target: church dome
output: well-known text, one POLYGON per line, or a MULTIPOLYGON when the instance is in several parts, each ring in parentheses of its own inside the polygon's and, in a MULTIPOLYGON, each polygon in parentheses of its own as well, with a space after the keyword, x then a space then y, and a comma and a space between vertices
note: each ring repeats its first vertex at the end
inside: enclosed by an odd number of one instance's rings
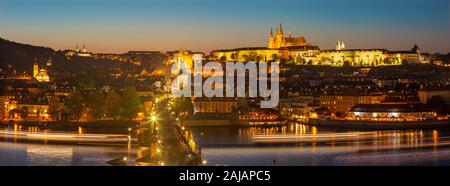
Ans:
POLYGON ((34 77, 40 82, 49 82, 49 77, 46 71, 47 70, 41 69, 37 75, 34 77))

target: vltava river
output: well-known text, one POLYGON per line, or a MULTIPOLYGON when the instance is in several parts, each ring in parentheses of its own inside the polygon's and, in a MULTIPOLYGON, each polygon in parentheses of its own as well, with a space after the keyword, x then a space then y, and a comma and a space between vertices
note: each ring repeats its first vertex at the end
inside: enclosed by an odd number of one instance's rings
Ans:
POLYGON ((401 131, 397 130, 385 131, 366 131, 362 132, 327 130, 300 124, 292 123, 285 127, 271 128, 234 128, 224 127, 192 128, 196 140, 202 148, 202 155, 207 161, 209 165, 294 165, 303 166, 326 165, 444 165, 450 165, 450 130, 446 129, 426 130, 409 130, 401 131))
MULTIPOLYGON (((297 165, 301 166, 330 165, 450 165, 450 129, 423 130, 361 131, 330 130, 292 123, 285 127, 269 128, 200 127, 189 129, 193 131, 195 140, 202 148, 202 155, 209 165, 297 165)), ((107 161, 123 156, 128 156, 128 165, 134 165, 136 150, 131 144, 106 145, 59 143, 55 143, 44 141, 25 141, 11 137, 5 138, 0 138, 0 165, 71 165, 82 166, 107 165, 107 161)), ((111 130, 76 128, 68 129, 68 133, 127 134, 128 129, 117 129, 111 130)), ((43 132, 34 127, 7 126, 0 130, 5 131, 11 131, 18 130, 30 132, 43 132)))
POLYGON ((67 128, 62 131, 41 130, 37 127, 29 127, 17 125, 2 125, 0 128, 0 166, 101 166, 110 165, 106 162, 117 158, 124 157, 128 158, 127 165, 134 165, 136 151, 131 143, 110 144, 80 143, 74 143, 73 141, 63 140, 56 142, 38 138, 34 140, 28 140, 22 138, 21 133, 40 135, 48 131, 48 134, 52 133, 62 139, 66 138, 65 135, 75 135, 88 133, 88 135, 95 134, 115 134, 128 135, 128 129, 114 129, 108 128, 104 129, 94 128, 83 128, 79 127, 67 128), (11 135, 8 132, 20 133, 17 136, 11 135))

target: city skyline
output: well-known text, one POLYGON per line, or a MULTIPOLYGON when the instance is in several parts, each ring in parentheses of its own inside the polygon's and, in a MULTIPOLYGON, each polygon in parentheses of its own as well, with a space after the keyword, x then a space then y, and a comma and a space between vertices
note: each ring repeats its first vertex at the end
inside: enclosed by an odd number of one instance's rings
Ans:
POLYGON ((256 2, 252 0, 242 2, 234 1, 212 1, 200 0, 185 2, 177 0, 163 1, 137 1, 130 3, 123 1, 108 2, 99 0, 93 2, 77 1, 56 2, 52 0, 26 1, 16 1, 2 0, 0 4, 0 21, 3 25, 0 33, 0 37, 13 41, 35 45, 47 46, 57 50, 62 49, 74 49, 77 44, 81 47, 85 44, 89 51, 105 53, 122 53, 131 50, 147 50, 168 51, 186 48, 195 51, 209 52, 216 49, 262 46, 267 46, 267 37, 271 28, 275 29, 279 23, 283 23, 287 33, 290 29, 293 35, 305 36, 308 41, 322 49, 334 49, 337 40, 345 41, 347 48, 386 48, 392 50, 409 50, 416 42, 423 51, 446 53, 450 51, 450 39, 447 35, 450 31, 449 1, 437 0, 430 2, 420 0, 408 1, 401 0, 393 1, 361 1, 347 0, 338 2, 325 0, 315 1, 292 1, 288 0, 276 1, 265 0, 256 2))

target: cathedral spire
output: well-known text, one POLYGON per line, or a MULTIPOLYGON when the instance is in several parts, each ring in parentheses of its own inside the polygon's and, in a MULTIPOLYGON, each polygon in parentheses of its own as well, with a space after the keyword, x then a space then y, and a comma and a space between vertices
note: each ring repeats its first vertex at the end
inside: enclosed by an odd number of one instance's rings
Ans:
POLYGON ((281 24, 280 22, 279 29, 281 34, 283 34, 282 22, 281 24))

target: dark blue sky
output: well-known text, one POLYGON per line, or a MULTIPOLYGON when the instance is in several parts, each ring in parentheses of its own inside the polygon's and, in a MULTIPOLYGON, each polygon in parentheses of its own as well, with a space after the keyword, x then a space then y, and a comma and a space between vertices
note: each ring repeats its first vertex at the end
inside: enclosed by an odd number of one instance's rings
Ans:
POLYGON ((416 43, 426 52, 450 52, 450 1, 446 0, 316 0, 191 0, 138 0, 134 1, 118 0, 66 0, 62 1, 52 0, 0 0, 0 37, 20 42, 49 46, 56 49, 74 48, 77 43, 81 46, 84 42, 90 50, 97 52, 124 52, 130 50, 173 50, 184 48, 205 52, 215 49, 266 45, 268 32, 282 22, 285 27, 285 32, 292 30, 293 35, 304 35, 308 41, 325 49, 334 48, 335 40, 344 40, 349 48, 386 48, 394 50, 409 49, 416 43))

